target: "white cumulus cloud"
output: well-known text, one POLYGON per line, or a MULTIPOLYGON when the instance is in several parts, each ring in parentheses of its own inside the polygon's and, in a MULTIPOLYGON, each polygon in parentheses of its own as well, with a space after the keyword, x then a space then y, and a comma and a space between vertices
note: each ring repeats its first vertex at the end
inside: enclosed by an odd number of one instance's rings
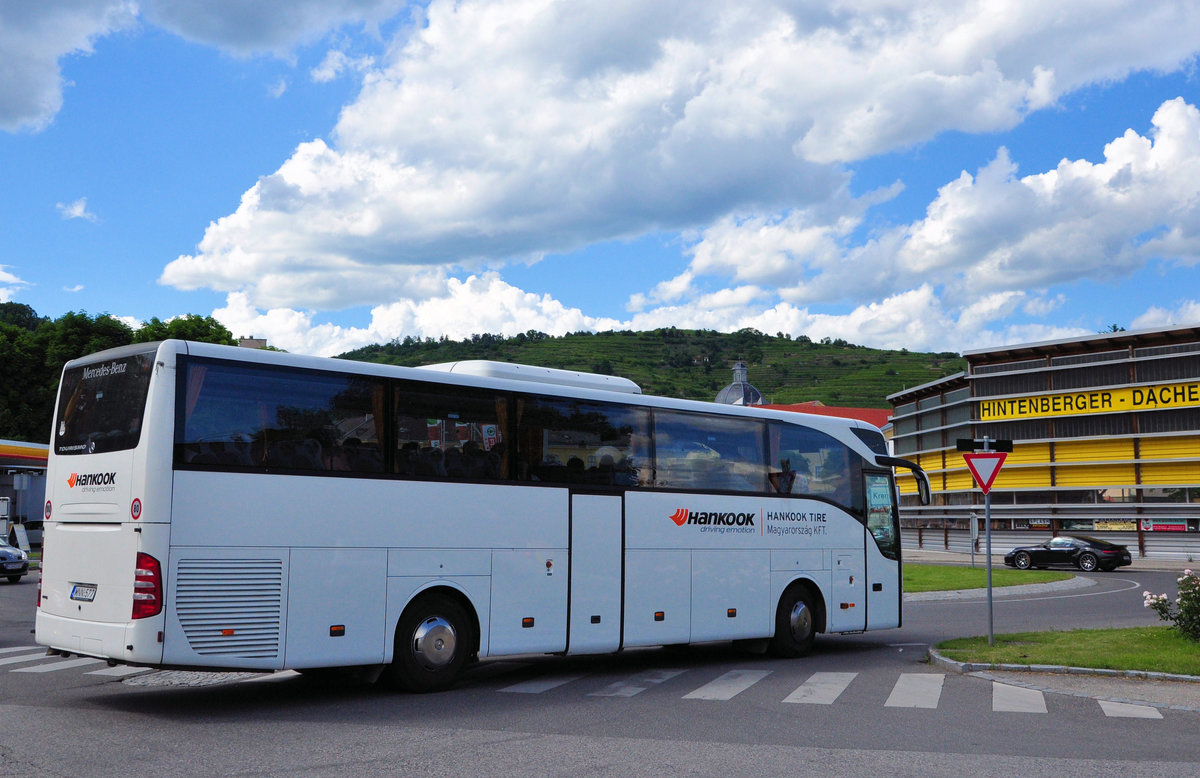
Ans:
POLYGON ((67 54, 90 54, 97 39, 135 24, 138 5, 130 0, 0 0, 0 130, 41 130, 52 120, 62 106, 64 82, 59 63, 67 54))
MULTIPOLYGON (((973 132, 1006 130, 1068 91, 1139 69, 1180 67, 1194 56, 1200 36, 1200 8, 1178 3, 1062 2, 1053 15, 1031 0, 1010 1, 1001 14, 991 2, 885 2, 826 10, 777 0, 751 0, 738 4, 618 0, 432 0, 418 23, 399 31, 385 55, 365 72, 361 93, 346 107, 329 138, 304 142, 279 168, 248 189, 236 211, 210 225, 194 253, 182 255, 164 269, 163 284, 242 293, 257 308, 319 309, 420 303, 431 298, 411 291, 410 276, 449 278, 653 231, 699 230, 689 273, 631 297, 632 312, 715 290, 693 283, 697 277, 725 275, 743 289, 774 287, 782 300, 802 305, 829 298, 877 300, 923 272, 971 282, 989 270, 962 271, 962 256, 974 248, 961 232, 963 218, 994 222, 1026 212, 1036 197, 1033 185, 1018 179, 1004 152, 987 169, 948 185, 922 225, 855 245, 846 244, 873 200, 848 197, 844 163, 929 140, 946 129, 973 132), (994 214, 977 213, 980 202, 995 207, 1000 191, 1025 197, 994 214), (881 265, 866 279, 860 267, 881 265)), ((1031 266, 1011 284, 1052 282, 1031 266)), ((345 64, 332 54, 316 78, 333 77, 345 64)), ((1161 238, 1182 246, 1186 231, 1161 238)), ((1056 225, 1041 219, 1048 238, 1056 225)))
POLYGON ((63 219, 83 219, 94 223, 98 221, 98 217, 87 209, 87 198, 83 197, 69 204, 57 203, 56 208, 63 219))

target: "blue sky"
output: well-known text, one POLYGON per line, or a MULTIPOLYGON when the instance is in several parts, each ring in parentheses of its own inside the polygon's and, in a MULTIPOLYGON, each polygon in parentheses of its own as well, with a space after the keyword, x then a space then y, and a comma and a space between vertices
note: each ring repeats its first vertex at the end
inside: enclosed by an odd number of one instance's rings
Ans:
POLYGON ((24 302, 47 317, 80 310, 141 321, 190 313, 215 316, 237 335, 256 335, 293 352, 331 354, 395 338, 677 326, 831 337, 879 347, 952 351, 1094 333, 1114 323, 1129 329, 1200 323, 1200 9, 1192 2, 1007 2, 943 0, 843 3, 748 0, 737 4, 651 0, 511 0, 407 3, 402 0, 0 0, 0 301, 24 302))

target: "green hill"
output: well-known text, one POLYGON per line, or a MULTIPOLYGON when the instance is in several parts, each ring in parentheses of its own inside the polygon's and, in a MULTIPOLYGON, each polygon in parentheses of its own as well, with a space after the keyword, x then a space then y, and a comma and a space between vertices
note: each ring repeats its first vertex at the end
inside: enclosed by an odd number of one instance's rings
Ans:
POLYGON ((923 353, 874 349, 830 339, 814 342, 806 337, 770 336, 749 328, 735 333, 670 328, 646 332, 614 331, 596 333, 580 332, 556 338, 533 330, 510 338, 493 335, 477 335, 461 341, 406 338, 386 344, 369 346, 343 354, 342 358, 410 366, 471 359, 486 359, 623 376, 637 382, 647 394, 705 400, 710 400, 732 380, 731 366, 740 358, 748 365, 750 382, 772 403, 793 403, 818 400, 828 405, 887 408, 886 395, 966 369, 966 362, 957 353, 923 353))

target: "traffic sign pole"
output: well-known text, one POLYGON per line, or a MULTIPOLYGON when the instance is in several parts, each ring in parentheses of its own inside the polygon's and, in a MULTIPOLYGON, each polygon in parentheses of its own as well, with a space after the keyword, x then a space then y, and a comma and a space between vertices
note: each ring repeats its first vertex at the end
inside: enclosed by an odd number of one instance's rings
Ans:
POLYGON ((990 490, 1007 455, 1012 449, 1011 441, 996 441, 985 435, 981 440, 958 440, 958 450, 971 452, 963 455, 968 467, 984 494, 985 500, 985 541, 987 588, 988 630, 988 646, 994 646, 994 626, 992 545, 991 538, 992 534, 990 490), (975 453, 976 445, 981 443, 982 453, 975 453), (996 444, 994 451, 992 443, 996 444))
MULTIPOLYGON (((990 485, 985 490, 985 520, 986 530, 985 535, 987 582, 988 634, 988 644, 990 648, 994 645, 994 627, 992 553, 992 535, 990 485)), ((985 452, 989 451, 990 439, 986 435, 983 439, 985 452)))

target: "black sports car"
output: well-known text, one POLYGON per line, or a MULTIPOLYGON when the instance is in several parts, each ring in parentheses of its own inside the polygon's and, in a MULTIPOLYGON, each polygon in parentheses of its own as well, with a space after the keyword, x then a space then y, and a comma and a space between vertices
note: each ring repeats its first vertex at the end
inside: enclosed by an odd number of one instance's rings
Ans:
POLYGON ((1040 545, 1016 547, 1004 556, 1005 565, 1022 569, 1067 565, 1085 571, 1101 570, 1111 571, 1121 566, 1130 565, 1132 560, 1128 547, 1085 535, 1061 535, 1053 538, 1040 545))

